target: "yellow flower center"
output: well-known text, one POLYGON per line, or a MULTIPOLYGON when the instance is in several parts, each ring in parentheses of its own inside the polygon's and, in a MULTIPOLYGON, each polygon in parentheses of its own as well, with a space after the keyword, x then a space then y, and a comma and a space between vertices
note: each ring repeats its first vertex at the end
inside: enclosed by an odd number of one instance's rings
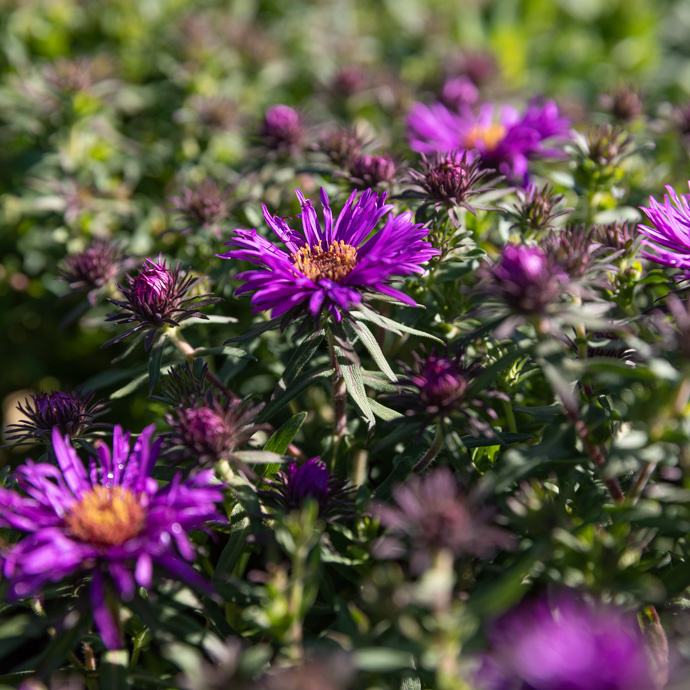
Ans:
POLYGON ((341 240, 332 243, 325 252, 322 248, 321 241, 315 246, 304 246, 292 255, 292 260, 296 269, 315 282, 323 278, 336 282, 340 281, 352 271, 357 262, 357 249, 341 240))
POLYGON ((489 151, 493 151, 504 137, 507 130, 502 124, 495 123, 487 126, 479 125, 475 125, 465 134, 464 144, 467 149, 477 148, 477 142, 483 142, 485 148, 489 151))
POLYGON ((137 496, 131 490, 117 486, 110 488, 96 486, 91 491, 84 493, 79 501, 74 505, 65 519, 66 527, 72 536, 84 542, 102 546, 119 546, 140 533, 145 524, 145 509, 137 496))

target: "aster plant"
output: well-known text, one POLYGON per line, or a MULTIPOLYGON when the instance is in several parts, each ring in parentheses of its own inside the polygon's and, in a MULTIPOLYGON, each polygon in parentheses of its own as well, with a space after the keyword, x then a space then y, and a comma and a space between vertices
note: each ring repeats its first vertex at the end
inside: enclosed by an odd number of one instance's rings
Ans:
POLYGON ((11 527, 21 535, 18 542, 3 546, 3 574, 9 584, 10 598, 15 600, 38 595, 51 583, 87 581, 90 606, 96 626, 107 648, 122 648, 121 621, 112 612, 109 600, 113 594, 121 601, 130 601, 135 597, 138 586, 150 588, 154 581, 154 568, 161 568, 169 575, 203 591, 210 591, 210 585, 186 562, 194 559, 196 553, 187 533, 222 519, 215 506, 224 496, 211 471, 197 474, 193 479, 181 481, 179 476, 167 486, 160 486, 151 476, 162 442, 153 440, 154 426, 146 427, 131 449, 130 434, 115 426, 112 449, 102 442, 97 445, 97 458, 86 467, 73 448, 68 436, 63 436, 57 426, 52 433, 52 448, 58 465, 28 462, 16 469, 15 474, 20 491, 0 488, 0 504, 3 508, 2 525, 11 527))

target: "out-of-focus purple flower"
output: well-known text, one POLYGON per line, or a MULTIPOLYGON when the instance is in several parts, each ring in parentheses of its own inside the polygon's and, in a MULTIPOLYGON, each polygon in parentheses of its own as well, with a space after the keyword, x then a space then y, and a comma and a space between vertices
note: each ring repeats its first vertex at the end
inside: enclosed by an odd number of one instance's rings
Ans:
POLYGON ((267 108, 259 133, 262 142, 267 149, 281 153, 294 153, 302 148, 305 138, 305 130, 298 111, 286 105, 280 104, 267 108))
POLYGON ((18 411, 24 415, 25 419, 7 427, 6 438, 13 443, 31 443, 37 441, 47 442, 53 428, 57 427, 60 433, 75 438, 81 435, 89 428, 94 427, 94 419, 106 412, 106 406, 102 400, 93 402, 94 391, 84 393, 78 388, 72 392, 53 391, 48 393, 41 392, 32 395, 24 401, 24 407, 20 402, 17 406, 18 411))
POLYGON ((94 240, 84 251, 65 256, 59 267, 61 279, 67 282, 70 288, 70 293, 88 291, 88 298, 91 304, 94 305, 99 291, 118 275, 123 268, 123 256, 118 243, 105 240, 94 240))
POLYGON ((512 310, 521 314, 541 314, 546 306, 558 298, 568 282, 568 276, 543 250, 537 247, 510 244, 505 246, 498 262, 488 269, 482 269, 481 273, 486 283, 486 291, 501 300, 512 310))
POLYGON ((426 154, 467 150, 473 158, 479 156, 485 167, 495 169, 510 180, 523 185, 528 183, 528 159, 560 156, 561 152, 557 149, 546 147, 543 142, 551 138, 566 139, 570 137, 569 121, 561 117, 554 102, 548 101, 541 105, 532 102, 521 116, 512 106, 503 106, 495 118, 495 107, 491 104, 484 104, 476 115, 468 109, 456 112, 449 109, 441 103, 434 103, 428 106, 417 102, 407 118, 408 138, 412 150, 426 154))
POLYGON ((335 221, 326 194, 322 188, 321 201, 324 211, 324 225, 320 224, 312 203, 296 190, 302 209, 301 217, 303 234, 294 230, 281 218, 272 215, 263 207, 266 222, 285 245, 289 252, 280 249, 254 231, 236 229, 236 237, 227 243, 239 248, 217 256, 221 258, 246 260, 259 265, 260 269, 242 273, 235 277, 246 283, 237 290, 237 295, 253 291, 252 302, 255 312, 271 309, 274 317, 289 313, 293 318, 306 311, 317 321, 324 308, 338 321, 357 305, 380 294, 388 295, 408 305, 417 306, 412 299, 389 284, 394 277, 423 273, 421 265, 439 252, 423 239, 429 230, 413 223, 410 212, 388 218, 384 226, 378 233, 371 235, 377 223, 393 209, 393 205, 385 204, 386 195, 367 190, 358 197, 354 191, 335 221))
POLYGON ((355 65, 349 65, 338 69, 332 78, 329 86, 329 90, 334 97, 338 99, 345 99, 354 95, 358 92, 365 86, 367 79, 365 72, 359 67, 355 65))
POLYGON ((199 228, 210 230, 219 238, 220 234, 217 227, 218 223, 226 218, 229 212, 228 195, 228 190, 223 188, 215 181, 207 179, 200 184, 182 188, 179 195, 170 197, 168 201, 177 212, 185 226, 180 234, 187 234, 199 228))
POLYGON ((166 446, 172 448, 173 455, 181 460, 193 458, 200 466, 223 458, 227 459, 242 446, 258 431, 264 427, 253 424, 263 405, 248 405, 238 401, 223 401, 217 396, 209 396, 208 398, 196 400, 191 406, 179 405, 173 412, 165 415, 165 419, 173 430, 165 436, 166 446))
POLYGON ((474 105, 479 100, 479 93, 477 88, 473 82, 467 77, 462 76, 450 79, 445 82, 442 88, 441 95, 441 99, 444 104, 450 108, 460 111, 468 106, 474 105))
POLYGON ((390 155, 386 154, 380 155, 361 154, 353 157, 349 162, 347 167, 349 173, 348 180, 354 188, 363 190, 391 183, 395 177, 396 173, 396 164, 390 155))
POLYGON ((639 235, 636 231, 637 226, 630 222, 626 221, 592 226, 592 234, 593 241, 599 244, 606 253, 619 252, 626 256, 630 256, 636 253, 639 246, 639 235))
POLYGON ((680 195, 668 184, 666 187, 668 194, 664 196, 663 205, 650 196, 650 207, 640 207, 650 220, 653 226, 638 225, 637 229, 648 239, 642 241, 644 245, 653 249, 654 253, 646 252, 641 253, 644 257, 662 265, 681 270, 685 272, 690 271, 690 212, 689 195, 684 194, 680 195))
MULTIPOLYGON (((614 608, 602 605, 595 608, 578 601, 571 595, 561 595, 553 604, 543 600, 523 605, 497 622, 489 636, 493 648, 492 656, 508 680, 521 680, 525 690, 652 690, 656 685, 637 621, 614 608)), ((497 686, 486 685, 487 690, 497 686)))
POLYGON ((617 120, 623 122, 629 122, 634 120, 642 114, 644 110, 644 105, 641 92, 638 87, 631 85, 625 85, 614 89, 610 92, 600 96, 599 101, 604 108, 617 120))
POLYGON ((166 266, 166 262, 159 258, 158 263, 152 259, 146 259, 142 268, 134 278, 127 274, 128 288, 118 285, 126 299, 122 300, 107 299, 123 311, 108 315, 106 320, 121 324, 135 322, 135 326, 105 343, 103 347, 119 342, 130 335, 143 330, 148 330, 145 341, 145 349, 148 350, 158 329, 166 325, 178 326, 180 322, 192 317, 208 318, 198 310, 204 306, 221 301, 222 298, 212 296, 210 293, 194 295, 187 294, 203 279, 194 277, 189 270, 181 276, 181 264, 171 270, 166 266))
POLYGON ((460 55, 455 57, 448 66, 448 72, 455 74, 461 74, 466 76, 474 84, 479 87, 483 86, 492 80, 498 74, 498 65, 495 57, 490 53, 479 51, 465 51, 460 55))
POLYGON ((414 572, 421 572, 429 566, 435 554, 446 549, 456 556, 472 556, 489 559, 498 549, 508 549, 514 546, 514 537, 506 531, 490 523, 487 511, 481 509, 462 493, 451 471, 446 467, 430 470, 424 477, 414 476, 393 490, 393 499, 397 505, 375 504, 374 511, 380 518, 382 525, 390 529, 392 537, 385 537, 376 547, 378 555, 392 555, 404 552, 406 544, 411 554, 411 566, 414 572))
POLYGON ((115 426, 112 450, 102 441, 97 446, 98 458, 86 468, 65 436, 56 427, 51 435, 57 465, 28 461, 15 472, 19 486, 26 493, 0 488, 1 524, 26 534, 20 541, 3 550, 3 574, 9 584, 10 598, 17 599, 37 595, 45 585, 76 576, 91 576, 89 591, 94 620, 108 649, 122 646, 118 621, 114 619, 107 601, 107 592, 114 590, 122 600, 132 600, 137 586, 152 587, 154 566, 159 566, 175 577, 203 591, 210 591, 209 584, 185 561, 192 561, 196 553, 187 533, 211 521, 222 520, 214 505, 224 497, 210 470, 183 482, 179 477, 163 488, 151 476, 161 442, 152 442, 154 426, 145 428, 130 453, 130 434, 115 426))
POLYGON ((295 462, 291 463, 286 470, 280 470, 275 481, 268 482, 268 488, 260 490, 260 495, 266 505, 275 509, 287 512, 298 510, 307 499, 313 499, 319 504, 319 516, 330 521, 351 517, 354 513, 354 487, 348 486, 348 482, 330 473, 323 462, 316 457, 299 465, 295 462))
POLYGON ((489 191, 493 188, 482 183, 485 177, 492 172, 483 168, 479 159, 469 160, 468 153, 464 152, 462 156, 453 153, 437 154, 430 160, 423 154, 419 166, 420 170, 411 170, 409 174, 414 183, 432 200, 438 205, 453 206, 460 206, 476 215, 476 208, 469 203, 470 198, 489 191))
POLYGON ((326 132, 320 139, 318 145, 318 150, 328 156, 332 163, 338 166, 348 167, 349 162, 360 156, 365 143, 363 139, 354 128, 338 128, 326 132))

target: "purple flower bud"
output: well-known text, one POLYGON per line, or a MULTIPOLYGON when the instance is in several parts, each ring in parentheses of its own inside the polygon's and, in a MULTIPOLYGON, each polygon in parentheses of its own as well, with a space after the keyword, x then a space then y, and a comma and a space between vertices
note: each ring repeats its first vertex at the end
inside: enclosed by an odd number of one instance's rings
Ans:
POLYGON ((266 112, 259 134, 265 146, 269 149, 280 152, 295 152, 301 148, 305 137, 305 133, 299 113, 294 109, 286 105, 279 104, 269 108, 266 112))
POLYGON ((349 180, 356 189, 366 189, 375 187, 385 183, 389 183, 394 179, 396 172, 396 166, 394 161, 388 154, 378 155, 363 154, 355 157, 350 161, 349 168, 350 175, 349 180))
POLYGON ((216 229, 216 224, 225 219, 229 212, 228 195, 228 190, 224 189, 213 180, 207 179, 200 184, 182 188, 179 195, 169 198, 169 202, 178 213, 185 226, 181 233, 186 234, 200 228, 214 231, 215 235, 220 236, 216 229))
POLYGON ((24 407, 20 402, 16 408, 26 419, 8 426, 6 436, 11 443, 29 443, 35 440, 48 442, 54 426, 61 434, 76 438, 89 428, 95 426, 93 422, 94 418, 103 414, 107 410, 102 400, 92 402, 94 391, 83 394, 79 388, 72 392, 53 391, 48 393, 41 392, 32 395, 24 401, 24 407))
POLYGON ((353 160, 361 155, 362 149, 364 142, 356 130, 348 128, 338 128, 330 131, 323 135, 318 144, 318 150, 326 154, 333 164, 340 166, 346 166, 353 160))
POLYGON ((62 280, 66 281, 69 285, 71 294, 85 290, 89 290, 89 301, 94 304, 98 290, 117 277, 123 265, 123 257, 118 244, 110 241, 95 240, 83 251, 72 255, 68 255, 63 259, 59 268, 62 280))
POLYGON ((113 321, 120 324, 129 323, 137 323, 134 327, 110 340, 103 347, 116 343, 130 335, 144 329, 149 330, 145 342, 145 349, 148 350, 158 329, 167 324, 178 326, 181 321, 193 317, 206 318, 198 308, 223 300, 208 294, 188 295, 192 288, 202 280, 190 274, 190 270, 181 276, 181 264, 171 270, 166 266, 166 262, 159 258, 158 263, 151 259, 146 259, 143 266, 135 278, 127 275, 128 288, 118 285, 126 300, 107 299, 123 311, 107 315, 107 321, 113 321))

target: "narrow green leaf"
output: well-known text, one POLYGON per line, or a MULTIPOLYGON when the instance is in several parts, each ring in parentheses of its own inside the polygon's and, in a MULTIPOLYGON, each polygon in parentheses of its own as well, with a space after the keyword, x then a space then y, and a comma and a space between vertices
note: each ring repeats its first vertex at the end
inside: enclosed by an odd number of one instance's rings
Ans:
POLYGON ((370 407, 372 411, 376 416, 385 421, 392 421, 404 417, 401 413, 383 405, 374 399, 369 398, 368 401, 370 407))
POLYGON ((509 432, 496 433, 494 437, 488 436, 462 436, 461 440, 466 449, 488 446, 493 446, 513 443, 530 440, 534 437, 530 434, 509 432))
POLYGON ((392 382, 397 382, 397 377, 390 366, 376 339, 364 322, 351 322, 353 327, 361 341, 382 373, 392 382))
POLYGON ((354 404, 359 416, 365 421, 370 432, 375 427, 375 420, 364 386, 359 363, 355 364, 350 361, 344 349, 338 344, 334 344, 337 359, 340 367, 347 391, 354 404))
POLYGON ((281 377, 276 386, 272 395, 272 399, 284 392, 300 373, 315 353, 323 340, 324 336, 324 329, 305 338, 293 353, 285 368, 281 377))
POLYGON ((224 342, 225 344, 229 343, 247 341, 245 340, 250 340, 267 331, 280 326, 282 318, 282 317, 277 317, 263 323, 253 330, 239 336, 233 337, 224 342))
POLYGON ((333 373, 333 368, 327 365, 315 369, 304 373, 293 381, 289 389, 272 400, 268 404, 262 411, 256 420, 262 422, 267 420, 315 382, 324 378, 330 377, 333 373))
POLYGON ((109 399, 113 400, 123 398, 139 388, 146 382, 149 376, 148 371, 130 381, 128 384, 110 394, 109 399))
POLYGON ((129 656, 127 650, 110 650, 105 653, 99 666, 99 690, 125 690, 128 686, 128 670, 129 656))
POLYGON ((360 310, 351 312, 355 319, 369 321, 377 324, 388 330, 398 334, 402 332, 433 340, 443 345, 445 344, 440 338, 428 333, 411 327, 378 314, 374 314, 371 310, 363 311, 360 310))
POLYGON ((233 525, 233 530, 226 545, 220 555, 213 579, 226 579, 233 571, 236 565, 243 553, 246 546, 246 539, 250 531, 250 519, 246 517, 233 525))
POLYGON ((397 393, 400 389, 400 385, 394 385, 378 371, 363 370, 361 371, 363 380, 366 386, 380 392, 389 393, 397 393))
POLYGON ((195 356, 222 355, 239 358, 241 359, 256 360, 254 356, 241 349, 232 347, 233 346, 222 345, 222 346, 206 348, 199 348, 195 349, 194 354, 195 356))
POLYGON ((148 373, 149 389, 149 395, 152 394, 160 377, 160 372, 162 361, 163 352, 166 340, 166 335, 164 331, 154 344, 151 349, 149 357, 148 373))
MULTIPOLYGON (((287 452, 288 447, 303 424, 307 416, 307 412, 300 412, 292 417, 279 428, 269 439, 263 450, 283 455, 287 452)), ((271 477, 275 475, 281 467, 280 463, 265 464, 261 469, 260 474, 264 477, 271 477)))

